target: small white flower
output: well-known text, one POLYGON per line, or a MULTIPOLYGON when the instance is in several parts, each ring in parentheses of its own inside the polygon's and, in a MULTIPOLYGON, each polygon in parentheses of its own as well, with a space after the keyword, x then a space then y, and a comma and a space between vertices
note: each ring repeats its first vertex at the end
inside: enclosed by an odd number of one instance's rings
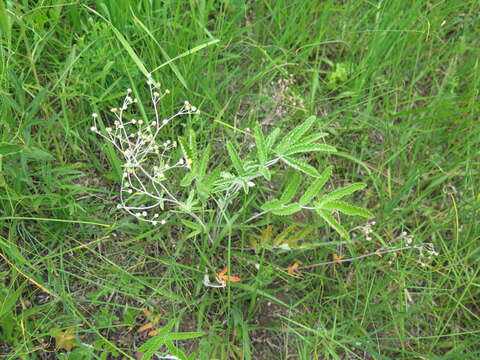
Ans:
POLYGON ((151 225, 155 225, 153 226, 157 225, 157 223, 159 222, 155 221, 150 222, 153 224, 151 225))
POLYGON ((99 117, 98 116, 98 114, 96 113, 92 113, 92 117, 95 118, 99 117))
POLYGON ((132 119, 131 122, 132 124, 136 124, 137 122, 137 120, 136 119, 132 119))
POLYGON ((132 91, 131 87, 130 89, 129 87, 127 90, 127 93, 129 93, 129 95, 132 91))
POLYGON ((161 222, 161 224, 164 224, 162 225, 166 224, 167 220, 166 222, 166 219, 162 219, 161 222))
POLYGON ((156 218, 160 217, 159 216, 158 212, 157 214, 156 212, 153 217, 156 218))
POLYGON ((129 188, 127 191, 130 195, 131 194, 133 193, 133 190, 129 188))
POLYGON ((116 108, 111 108, 111 110, 110 111, 115 113, 116 112, 119 110, 116 108))
POLYGON ((249 187, 254 187, 255 185, 255 183, 251 181, 248 181, 247 184, 249 187))
POLYGON ((93 126, 89 129, 92 131, 97 131, 97 128, 94 126, 93 126))
POLYGON ((147 212, 145 211, 143 211, 142 214, 142 216, 145 216, 143 217, 147 216, 147 212))
POLYGON ((170 94, 170 90, 168 89, 166 89, 165 92, 165 94, 170 94))
POLYGON ((107 126, 106 130, 109 134, 112 130, 112 128, 108 127, 107 126))
POLYGON ((164 125, 168 123, 168 119, 164 119, 162 122, 164 125))

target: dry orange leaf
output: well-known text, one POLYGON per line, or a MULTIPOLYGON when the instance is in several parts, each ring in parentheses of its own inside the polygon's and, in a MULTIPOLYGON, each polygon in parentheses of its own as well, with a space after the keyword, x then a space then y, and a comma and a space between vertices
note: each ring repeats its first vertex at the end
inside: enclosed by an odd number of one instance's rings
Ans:
POLYGON ((152 311, 151 313, 148 309, 145 308, 142 308, 142 312, 146 315, 148 316, 152 315, 152 311))
POLYGON ((139 333, 140 333, 152 328, 153 326, 152 322, 148 323, 140 327, 137 331, 139 333))
MULTIPOLYGON (((141 333, 151 329, 155 329, 160 321, 162 315, 163 314, 159 313, 155 315, 147 309, 143 307, 142 311, 146 316, 149 321, 149 322, 141 326, 136 332, 141 333)), ((152 330, 147 333, 150 336, 154 336, 159 333, 155 330, 152 330)))
POLYGON ((297 276, 298 277, 302 275, 298 273, 298 269, 300 265, 298 263, 294 263, 294 264, 288 267, 287 269, 287 273, 293 276, 297 276))
POLYGON ((74 328, 69 328, 62 332, 58 332, 56 336, 55 334, 56 351, 63 350, 67 350, 65 351, 70 352, 74 346, 78 345, 77 344, 75 340, 74 328))
POLYGON ((228 269, 226 266, 224 269, 217 274, 216 278, 218 282, 223 283, 224 283, 228 281, 233 282, 238 282, 242 280, 238 277, 226 275, 227 271, 228 273, 228 269))

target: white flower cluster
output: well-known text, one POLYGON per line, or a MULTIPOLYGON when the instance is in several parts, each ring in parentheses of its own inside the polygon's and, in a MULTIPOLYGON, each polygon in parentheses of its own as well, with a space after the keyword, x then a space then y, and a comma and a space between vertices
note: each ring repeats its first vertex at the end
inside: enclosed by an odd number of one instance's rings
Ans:
POLYGON ((139 220, 149 222, 154 225, 167 223, 168 212, 160 212, 170 205, 180 205, 180 202, 169 189, 166 180, 170 170, 180 168, 189 169, 188 159, 179 158, 177 149, 177 142, 173 140, 159 141, 158 137, 162 129, 179 116, 189 114, 198 114, 199 110, 186 101, 177 113, 165 119, 160 119, 158 103, 171 92, 167 89, 160 93, 160 84, 153 81, 150 74, 146 83, 149 87, 154 115, 150 122, 135 118, 135 105, 139 101, 132 96, 132 90, 129 88, 121 106, 110 110, 115 117, 115 121, 112 125, 101 128, 98 114, 92 113, 94 123, 91 130, 112 144, 122 158, 123 164, 120 198, 117 208, 122 209, 139 220))

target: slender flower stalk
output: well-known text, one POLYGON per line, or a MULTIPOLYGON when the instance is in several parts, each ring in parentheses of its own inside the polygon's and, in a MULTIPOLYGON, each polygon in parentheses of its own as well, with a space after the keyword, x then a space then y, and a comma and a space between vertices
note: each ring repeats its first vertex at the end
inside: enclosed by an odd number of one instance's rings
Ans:
MULTIPOLYGON (((113 124, 101 129, 98 122, 99 116, 96 112, 92 114, 94 124, 91 130, 113 145, 123 160, 121 185, 119 197, 120 201, 116 208, 123 210, 141 221, 149 222, 154 225, 165 224, 168 218, 168 212, 163 210, 181 206, 181 202, 170 188, 167 180, 171 171, 175 169, 182 169, 186 171, 189 169, 188 160, 178 156, 177 141, 173 140, 160 141, 159 136, 165 128, 171 124, 174 119, 183 115, 198 114, 200 110, 186 101, 177 113, 165 119, 160 119, 159 102, 170 93, 168 89, 161 91, 160 84, 155 82, 150 75, 147 80, 154 116, 149 122, 134 117, 134 109, 139 100, 131 96, 132 90, 128 89, 120 107, 110 109, 115 118, 113 124)), ((196 215, 190 214, 198 221, 203 224, 196 215)))

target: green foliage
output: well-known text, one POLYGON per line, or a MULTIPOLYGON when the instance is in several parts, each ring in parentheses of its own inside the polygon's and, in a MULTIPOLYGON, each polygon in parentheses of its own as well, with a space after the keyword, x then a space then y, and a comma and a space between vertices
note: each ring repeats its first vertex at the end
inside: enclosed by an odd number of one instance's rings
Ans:
MULTIPOLYGON (((479 69, 478 1, 273 1, 175 1, 127 0, 53 1, 1 0, 0 5, 0 256, 0 304, 0 358, 38 360, 48 356, 65 359, 134 358, 145 340, 138 332, 144 307, 163 313, 162 324, 175 319, 174 333, 206 330, 204 336, 161 346, 157 354, 176 354, 172 344, 193 359, 332 359, 336 358, 429 359, 478 359, 478 251, 479 227, 478 158, 479 69), (171 170, 167 177, 173 193, 201 220, 165 202, 157 226, 142 223, 116 209, 122 164, 115 151, 90 132, 92 111, 98 113, 104 127, 115 121, 108 112, 130 87, 140 103, 135 117, 146 122, 153 118, 144 86, 146 70, 172 93, 161 105, 160 117, 169 117, 186 99, 201 108, 201 115, 181 117, 161 133, 160 141, 183 139, 190 148, 192 129, 195 134, 197 158, 188 169, 171 170), (415 246, 432 242, 441 254, 429 262, 414 249, 345 264, 335 264, 302 270, 293 278, 286 269, 354 257, 382 248, 405 245, 401 233, 406 232, 415 246), (74 328, 79 345, 52 355, 55 340, 49 330, 74 328), (222 289, 205 288, 203 282, 206 270, 211 279, 225 267, 243 280, 222 289), (293 129, 305 123, 311 113, 318 117, 296 142, 283 141, 293 129), (328 195, 351 183, 368 185, 336 200, 328 195), (296 175, 302 179, 293 198, 286 202, 280 200, 296 175), (371 215, 362 206, 376 214, 371 241, 365 241, 365 219, 371 215), (230 141, 244 171, 236 171, 225 143, 230 141), (303 208, 290 215, 274 215, 292 204, 290 211, 303 208), (330 228, 353 237, 347 241, 330 228), (45 294, 38 285, 48 288, 52 295, 45 294)), ((181 144, 172 154, 173 162, 185 156, 181 144)))
POLYGON ((189 358, 181 350, 174 346, 174 341, 190 339, 201 337, 205 334, 201 332, 188 332, 178 333, 172 332, 173 327, 176 323, 174 321, 170 321, 167 325, 158 331, 158 334, 153 337, 140 346, 138 350, 143 353, 142 360, 151 359, 153 355, 159 351, 163 346, 167 347, 169 353, 177 357, 182 360, 188 360, 189 358))

